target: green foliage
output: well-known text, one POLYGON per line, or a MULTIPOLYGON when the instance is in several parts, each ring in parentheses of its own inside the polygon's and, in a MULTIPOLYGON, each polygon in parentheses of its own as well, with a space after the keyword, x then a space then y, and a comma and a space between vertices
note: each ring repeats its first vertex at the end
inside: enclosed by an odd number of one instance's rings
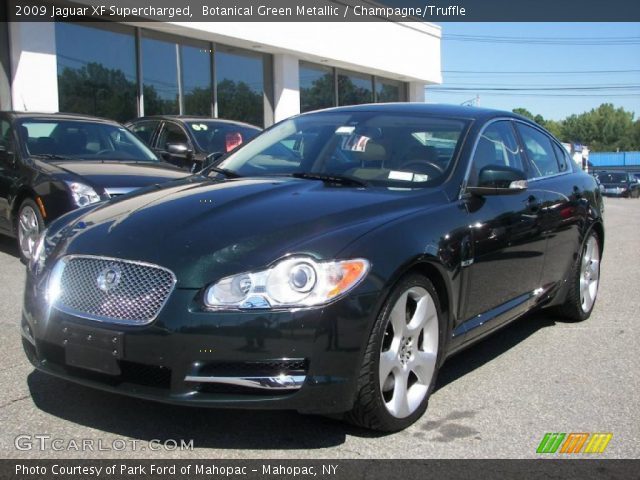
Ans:
POLYGON ((252 90, 250 86, 242 81, 236 82, 232 80, 226 79, 218 83, 217 87, 218 103, 218 113, 220 118, 235 120, 240 120, 258 126, 262 126, 264 122, 263 117, 263 93, 252 90))
POLYGON ((127 79, 122 71, 117 69, 108 69, 98 63, 90 63, 79 69, 64 68, 58 76, 58 83, 61 112, 87 113, 117 120, 122 122, 136 117, 136 83, 127 79))
POLYGON ((615 108, 612 104, 606 103, 596 108, 578 115, 574 114, 560 121, 546 120, 540 115, 534 115, 525 108, 517 108, 512 111, 531 119, 549 131, 560 140, 566 142, 581 143, 587 145, 591 151, 625 151, 640 150, 640 120, 634 121, 634 115, 623 108, 615 108))

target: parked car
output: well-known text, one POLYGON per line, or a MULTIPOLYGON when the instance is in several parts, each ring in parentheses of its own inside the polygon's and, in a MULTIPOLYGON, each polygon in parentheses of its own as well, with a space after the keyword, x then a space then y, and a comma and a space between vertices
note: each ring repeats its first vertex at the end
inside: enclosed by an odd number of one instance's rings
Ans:
POLYGON ((111 121, 81 115, 0 112, 0 234, 17 237, 20 255, 24 262, 29 259, 39 234, 47 224, 68 211, 130 192, 134 189, 186 176, 185 172, 168 163, 162 162, 136 137, 121 125, 111 121))
POLYGON ((603 194, 606 196, 632 198, 636 198, 640 197, 640 184, 637 179, 632 173, 611 171, 598 171, 597 174, 599 180, 603 187, 603 194))
POLYGON ((213 154, 217 156, 227 153, 258 135, 262 129, 249 124, 233 121, 203 117, 181 116, 168 115, 143 117, 130 121, 124 125, 139 136, 158 156, 166 161, 191 171, 196 171, 202 168, 205 158, 213 154))
POLYGON ((580 321, 589 318, 596 300, 605 234, 601 213, 602 201, 594 178, 578 169, 559 142, 536 124, 515 114, 475 108, 418 104, 381 104, 344 107, 305 114, 283 121, 198 175, 73 214, 54 224, 42 235, 28 273, 21 329, 25 353, 38 370, 104 390, 176 404, 236 408, 295 409, 307 413, 340 414, 357 425, 389 432, 406 428, 424 413, 439 370, 446 358, 533 309, 554 307, 569 320, 580 321), (296 147, 298 151, 278 158, 273 151, 296 147))

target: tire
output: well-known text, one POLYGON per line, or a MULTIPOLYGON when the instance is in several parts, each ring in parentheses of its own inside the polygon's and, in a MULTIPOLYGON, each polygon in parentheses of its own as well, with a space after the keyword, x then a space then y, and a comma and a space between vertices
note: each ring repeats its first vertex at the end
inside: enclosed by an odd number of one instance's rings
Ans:
POLYGON ((427 407, 429 397, 434 387, 441 358, 443 339, 442 315, 437 294, 431 282, 421 275, 411 274, 400 280, 383 306, 370 335, 358 379, 357 393, 353 409, 345 415, 344 420, 361 427, 388 432, 399 431, 411 425, 422 416, 427 407))
POLYGON ((39 234, 44 230, 44 220, 38 207, 32 199, 28 198, 19 207, 15 228, 20 258, 23 263, 28 263, 31 257, 31 253, 35 247, 39 234))
POLYGON ((600 270, 600 241, 597 233, 593 229, 588 235, 582 248, 580 256, 573 266, 570 278, 571 283, 565 302, 558 309, 558 313, 569 320, 578 322, 583 321, 589 318, 595 305, 599 286, 600 270))

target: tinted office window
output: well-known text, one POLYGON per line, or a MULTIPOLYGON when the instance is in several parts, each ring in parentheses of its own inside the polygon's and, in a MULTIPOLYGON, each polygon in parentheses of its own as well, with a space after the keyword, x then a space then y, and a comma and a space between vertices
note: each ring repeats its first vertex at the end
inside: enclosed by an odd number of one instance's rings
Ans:
POLYGON ((354 105, 374 102, 373 101, 372 78, 371 76, 355 73, 339 72, 338 77, 338 101, 339 105, 354 105))
POLYGON ((400 102, 405 100, 405 86, 403 82, 380 78, 376 77, 375 81, 376 85, 376 103, 400 102))
POLYGON ((218 49, 215 53, 217 88, 218 118, 243 121, 258 126, 264 126, 264 56, 246 53, 237 49, 218 49))
POLYGON ((179 114, 179 93, 177 77, 177 47, 176 43, 143 36, 141 46, 144 104, 144 115, 179 114))
POLYGON ((137 116, 136 99, 136 75, 135 42, 133 30, 119 25, 87 26, 75 23, 55 22, 56 37, 59 107, 60 111, 89 114, 114 119, 122 122, 137 116))
POLYGON ((188 45, 181 45, 180 47, 183 101, 183 113, 189 115, 212 116, 212 100, 211 63, 210 46, 204 46, 200 47, 188 45))
POLYGON ((316 65, 301 62, 299 66, 301 112, 311 111, 335 106, 335 90, 333 68, 316 65))
POLYGON ((545 134, 534 128, 518 123, 517 127, 522 138, 527 155, 530 161, 530 165, 529 178, 537 178, 556 174, 561 172, 554 152, 551 139, 545 134))

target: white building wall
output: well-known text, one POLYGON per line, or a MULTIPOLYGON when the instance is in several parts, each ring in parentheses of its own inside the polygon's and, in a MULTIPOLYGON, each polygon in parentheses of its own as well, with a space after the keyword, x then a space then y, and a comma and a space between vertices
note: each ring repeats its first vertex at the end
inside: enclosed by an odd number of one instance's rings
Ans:
POLYGON ((379 21, 375 22, 229 22, 210 23, 200 22, 171 22, 159 24, 146 23, 137 25, 240 47, 271 53, 287 53, 304 60, 405 81, 417 81, 427 84, 442 83, 440 50, 441 28, 435 25, 417 22, 398 23, 379 21))
POLYGON ((287 54, 275 54, 273 58, 274 88, 274 122, 278 122, 296 114, 300 113, 299 68, 299 61, 297 57, 287 54))
POLYGON ((14 110, 23 111, 54 112, 58 111, 58 90, 55 30, 54 23, 46 22, 9 22, 9 34, 12 80, 12 106, 14 110))

